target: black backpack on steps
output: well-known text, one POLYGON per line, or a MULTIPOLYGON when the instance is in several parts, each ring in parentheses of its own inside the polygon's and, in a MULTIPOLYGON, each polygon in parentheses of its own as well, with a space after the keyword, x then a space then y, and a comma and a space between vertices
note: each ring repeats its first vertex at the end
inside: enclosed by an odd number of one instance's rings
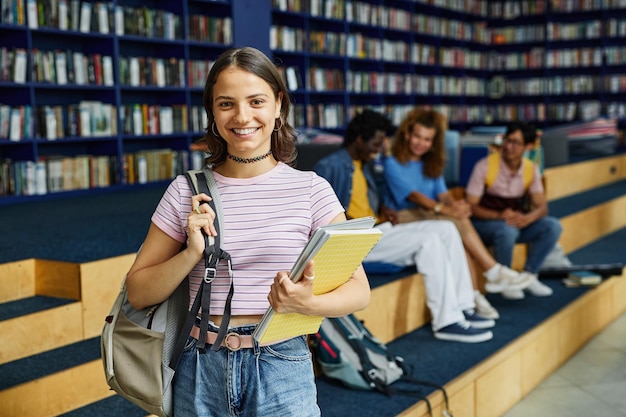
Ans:
POLYGON ((432 416, 431 404, 425 395, 421 394, 421 388, 405 389, 392 386, 396 382, 402 381, 415 385, 429 386, 442 391, 445 403, 444 417, 452 417, 449 407, 447 393, 441 385, 426 381, 418 380, 412 377, 412 373, 402 357, 392 354, 387 346, 374 337, 371 333, 357 317, 352 314, 337 318, 325 318, 318 332, 311 337, 311 343, 317 361, 323 374, 329 378, 340 381, 343 385, 354 389, 379 391, 387 395, 395 394, 412 396, 425 401, 430 415, 432 416))

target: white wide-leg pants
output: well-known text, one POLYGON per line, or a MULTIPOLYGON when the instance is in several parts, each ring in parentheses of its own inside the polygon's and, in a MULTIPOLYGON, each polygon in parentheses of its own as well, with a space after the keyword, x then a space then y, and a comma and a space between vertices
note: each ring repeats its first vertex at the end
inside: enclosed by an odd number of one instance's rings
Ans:
POLYGON ((404 266, 416 265, 424 280, 427 303, 432 316, 431 325, 434 331, 464 320, 463 310, 475 308, 473 286, 461 237, 453 223, 446 220, 426 220, 394 225, 388 222, 375 226, 383 232, 383 236, 363 262, 380 262, 404 266))

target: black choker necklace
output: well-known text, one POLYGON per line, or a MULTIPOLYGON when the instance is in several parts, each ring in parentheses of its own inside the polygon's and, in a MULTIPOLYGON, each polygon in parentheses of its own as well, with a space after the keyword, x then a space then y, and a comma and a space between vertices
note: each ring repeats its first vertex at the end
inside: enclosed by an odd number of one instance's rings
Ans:
POLYGON ((251 158, 241 158, 237 156, 235 156, 229 153, 227 153, 227 157, 234 161, 238 163, 252 163, 260 161, 272 155, 272 150, 270 149, 267 153, 251 158))

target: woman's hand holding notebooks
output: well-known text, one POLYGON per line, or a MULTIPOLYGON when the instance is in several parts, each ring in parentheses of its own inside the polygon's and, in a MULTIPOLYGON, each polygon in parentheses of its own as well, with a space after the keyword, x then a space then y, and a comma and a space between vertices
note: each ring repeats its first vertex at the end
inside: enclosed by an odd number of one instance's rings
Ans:
MULTIPOLYGON (((367 217, 329 225, 319 228, 315 231, 296 262, 290 273, 292 279, 295 283, 302 277, 305 266, 310 260, 314 260, 315 270, 315 279, 313 283, 313 293, 317 295, 329 292, 347 282, 355 271, 378 241, 382 235, 381 231, 373 227, 375 221, 372 217, 367 217)), ((303 315, 295 313, 282 314, 275 312, 270 306, 252 335, 260 343, 268 343, 318 331, 324 317, 303 315)))

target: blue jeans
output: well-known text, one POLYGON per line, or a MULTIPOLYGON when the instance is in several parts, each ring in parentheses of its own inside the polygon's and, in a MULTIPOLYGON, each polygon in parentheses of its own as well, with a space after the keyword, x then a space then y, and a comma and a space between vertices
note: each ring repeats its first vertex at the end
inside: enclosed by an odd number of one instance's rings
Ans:
POLYGON ((509 226, 502 220, 472 219, 472 223, 486 246, 493 246, 495 259, 498 263, 511 267, 514 245, 518 243, 528 243, 528 252, 524 270, 536 274, 541 267, 545 259, 557 243, 562 231, 562 227, 559 221, 555 217, 546 216, 522 229, 509 226))
MULTIPOLYGON (((174 416, 197 417, 307 416, 320 416, 320 410, 317 404, 317 394, 310 352, 307 345, 305 337, 299 337, 268 346, 241 349, 233 352, 224 347, 215 352, 207 348, 206 354, 200 354, 196 347, 196 340, 190 336, 174 377, 174 416)), ((255 326, 244 326, 228 329, 241 334, 251 334, 255 326)))

